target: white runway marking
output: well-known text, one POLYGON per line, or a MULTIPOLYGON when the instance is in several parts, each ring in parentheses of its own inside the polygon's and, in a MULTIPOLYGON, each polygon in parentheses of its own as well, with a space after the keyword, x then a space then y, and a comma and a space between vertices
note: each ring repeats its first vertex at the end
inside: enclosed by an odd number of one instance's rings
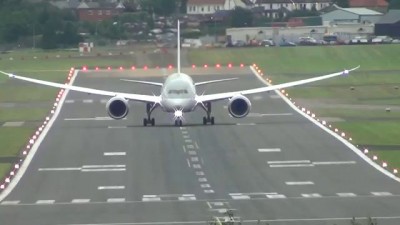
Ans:
POLYGON ((179 196, 178 199, 180 201, 195 201, 196 199, 196 197, 194 196, 179 196))
POLYGON ((199 164, 193 164, 193 168, 197 169, 201 169, 201 165, 199 164))
POLYGON ((99 101, 103 104, 105 104, 110 100, 108 99, 102 99, 99 101))
POLYGON ((246 126, 257 125, 254 123, 238 123, 235 125, 242 126, 246 126))
POLYGON ((389 192, 371 192, 372 195, 377 196, 392 196, 393 194, 389 192))
POLYGON ((90 201, 90 199, 74 199, 70 202, 73 203, 89 203, 90 201))
POLYGON ((79 167, 72 167, 68 168, 39 168, 38 171, 79 171, 82 169, 79 167))
POLYGON ((316 193, 311 193, 309 194, 302 194, 301 193, 302 197, 307 198, 317 198, 322 197, 320 194, 316 193))
POLYGON ((196 151, 195 151, 191 150, 193 151, 188 151, 188 154, 191 155, 196 155, 197 154, 196 151))
POLYGON ((336 194, 340 197, 356 197, 357 195, 353 193, 338 193, 336 194))
POLYGON ((192 157, 189 159, 193 162, 198 162, 199 161, 198 157, 192 157))
POLYGON ((70 103, 74 103, 76 101, 72 100, 64 100, 66 101, 64 102, 69 104, 70 103))
POLYGON ((83 103, 93 103, 93 99, 85 99, 84 98, 83 103))
POLYGON ((269 165, 269 167, 274 168, 284 168, 299 167, 314 167, 314 165, 312 164, 282 164, 284 165, 280 164, 272 164, 274 165, 269 165))
POLYGON ((189 159, 187 159, 187 162, 189 169, 191 166, 189 159))
POLYGON ((268 164, 296 164, 305 163, 309 163, 312 161, 308 160, 288 160, 284 161, 267 161, 268 164))
POLYGON ((101 190, 120 190, 125 189, 125 186, 100 186, 96 189, 101 190))
POLYGON ((126 152, 104 152, 104 156, 125 156, 126 154, 126 152))
POLYGON ((188 139, 191 137, 188 135, 183 135, 183 138, 188 139))
POLYGON ((182 145, 184 153, 186 153, 186 149, 184 145, 183 147, 182 145))
POLYGON ((190 139, 185 139, 185 142, 187 143, 191 143, 194 142, 190 139))
POLYGON ((90 172, 94 172, 113 171, 124 171, 126 170, 125 165, 85 165, 81 167, 60 168, 39 168, 38 171, 73 171, 90 172))
POLYGON ((199 176, 204 176, 204 172, 202 171, 196 171, 196 175, 199 176))
POLYGON ((278 95, 270 95, 270 98, 273 99, 279 99, 282 98, 278 95))
POLYGON ((248 117, 260 117, 275 116, 289 116, 294 114, 292 113, 273 113, 269 114, 255 113, 250 113, 249 112, 248 117))
POLYGON ((109 129, 122 129, 127 128, 127 126, 108 126, 109 129))
POLYGON ((215 192, 213 191, 215 190, 210 189, 206 189, 205 191, 204 189, 204 193, 210 194, 215 192))
MULTIPOLYGON (((115 120, 109 117, 89 117, 87 118, 64 118, 64 121, 108 121, 115 120)), ((126 118, 121 119, 124 120, 126 120, 126 118)))
POLYGON ((39 200, 35 202, 37 203, 35 204, 52 204, 56 201, 54 200, 39 200))
POLYGON ((198 181, 201 182, 207 182, 207 178, 203 177, 204 178, 198 178, 198 181))
POLYGON ((286 198, 286 196, 281 194, 267 194, 266 197, 270 199, 282 199, 286 198))
POLYGON ((314 182, 310 181, 302 181, 294 182, 296 181, 291 181, 289 182, 285 182, 285 184, 290 186, 297 185, 314 185, 314 182))
POLYGON ((237 200, 250 199, 250 196, 249 195, 245 195, 241 193, 231 193, 228 195, 230 195, 232 199, 237 200))
POLYGON ((20 201, 4 201, 0 203, 2 205, 16 205, 20 203, 20 201))
POLYGON ((201 186, 200 184, 201 188, 210 188, 211 187, 210 184, 201 184, 201 186))
POLYGON ((147 197, 143 196, 142 201, 145 202, 157 201, 161 201, 161 198, 159 197, 155 197, 157 196, 151 197, 153 196, 147 197))
POLYGON ((314 162, 311 164, 318 165, 341 165, 356 164, 356 161, 327 161, 325 162, 314 162))
POLYGON ((257 150, 259 151, 257 152, 281 152, 281 149, 279 148, 262 148, 257 150))
POLYGON ((125 198, 110 198, 106 200, 108 201, 106 202, 111 203, 116 203, 125 202, 125 198))

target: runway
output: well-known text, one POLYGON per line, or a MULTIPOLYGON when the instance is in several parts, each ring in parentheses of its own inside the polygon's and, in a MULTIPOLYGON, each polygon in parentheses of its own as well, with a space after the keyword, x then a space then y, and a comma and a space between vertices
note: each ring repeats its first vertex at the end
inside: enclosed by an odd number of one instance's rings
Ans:
MULTIPOLYGON (((105 104, 108 99, 103 97, 70 92, 55 123, 41 145, 24 176, 8 197, 0 203, 1 225, 84 224, 203 224, 215 217, 223 222, 226 210, 231 209, 236 220, 248 224, 266 223, 273 224, 350 224, 350 217, 365 218, 370 216, 378 219, 379 224, 400 224, 400 184, 384 175, 363 160, 340 142, 294 111, 274 92, 249 96, 252 103, 252 110, 248 117, 241 119, 230 118, 226 105, 227 101, 222 101, 212 104, 216 125, 202 125, 203 110, 185 114, 184 127, 173 127, 172 116, 156 110, 153 115, 156 121, 156 127, 142 127, 142 121, 146 111, 143 103, 131 103, 129 116, 124 120, 116 121, 108 119, 105 104)), ((74 85, 145 94, 159 94, 159 89, 148 86, 119 81, 120 78, 134 78, 161 82, 170 71, 156 70, 80 72, 74 85)), ((195 81, 239 77, 239 80, 209 85, 197 93, 213 93, 265 86, 246 68, 216 69, 187 69, 187 74, 192 74, 195 81)))

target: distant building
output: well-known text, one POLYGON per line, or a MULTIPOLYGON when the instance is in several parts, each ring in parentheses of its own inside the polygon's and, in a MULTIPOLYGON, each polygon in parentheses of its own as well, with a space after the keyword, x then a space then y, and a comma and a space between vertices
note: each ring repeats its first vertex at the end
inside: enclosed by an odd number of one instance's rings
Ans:
POLYGON ((241 7, 246 8, 247 4, 241 0, 188 0, 187 5, 187 9, 186 11, 188 15, 211 15, 218 11, 225 10, 231 10, 235 8, 236 7, 241 7))
POLYGON ((122 3, 116 4, 105 5, 101 5, 97 2, 82 2, 77 8, 77 13, 80 21, 101 21, 110 19, 123 13, 123 12, 125 8, 122 3))
POLYGON ((393 37, 400 38, 400 10, 389 10, 375 25, 375 35, 382 36, 389 36, 393 37))
POLYGON ((305 9, 310 10, 314 7, 318 11, 324 8, 329 6, 332 2, 332 0, 279 0, 254 0, 254 4, 257 6, 261 6, 266 10, 278 10, 284 8, 288 10, 289 11, 305 9))
POLYGON ((383 14, 382 13, 365 8, 342 8, 338 7, 337 9, 326 13, 321 15, 322 20, 324 24, 350 23, 354 23, 373 24, 377 22, 381 18, 383 14))

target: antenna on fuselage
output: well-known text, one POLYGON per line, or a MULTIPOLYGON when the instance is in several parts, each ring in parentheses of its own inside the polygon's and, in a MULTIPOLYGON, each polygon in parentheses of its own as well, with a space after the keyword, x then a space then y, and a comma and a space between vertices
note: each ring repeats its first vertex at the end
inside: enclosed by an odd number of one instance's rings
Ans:
POLYGON ((180 22, 178 18, 177 25, 177 73, 180 74, 181 65, 180 64, 180 22))

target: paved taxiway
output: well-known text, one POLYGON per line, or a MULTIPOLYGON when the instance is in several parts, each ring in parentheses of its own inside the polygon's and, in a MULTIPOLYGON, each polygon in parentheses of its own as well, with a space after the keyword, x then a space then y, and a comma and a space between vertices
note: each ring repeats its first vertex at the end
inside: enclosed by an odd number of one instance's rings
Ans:
MULTIPOLYGON (((230 118, 224 101, 213 104, 213 114, 216 119, 216 126, 202 126, 203 111, 185 114, 185 127, 173 127, 172 116, 155 110, 156 127, 141 127, 146 105, 139 103, 131 103, 131 110, 126 120, 114 121, 107 119, 104 97, 70 92, 57 120, 40 147, 23 178, 11 193, 0 205, 1 225, 16 224, 203 224, 213 217, 223 217, 225 208, 233 209, 234 215, 248 223, 255 223, 259 220, 275 224, 350 224, 350 217, 378 217, 379 224, 400 224, 400 184, 377 171, 338 141, 298 114, 272 92, 250 96, 253 106, 251 114, 245 119, 230 118)), ((78 75, 74 85, 146 94, 159 93, 158 89, 143 85, 122 82, 117 78, 138 77, 152 81, 161 81, 169 70, 138 71, 134 73, 117 71, 111 72, 83 72, 78 75)), ((241 77, 236 81, 214 84, 206 86, 206 93, 220 92, 264 86, 248 69, 239 69, 197 69, 201 75, 193 75, 195 81, 233 77, 241 77)))

